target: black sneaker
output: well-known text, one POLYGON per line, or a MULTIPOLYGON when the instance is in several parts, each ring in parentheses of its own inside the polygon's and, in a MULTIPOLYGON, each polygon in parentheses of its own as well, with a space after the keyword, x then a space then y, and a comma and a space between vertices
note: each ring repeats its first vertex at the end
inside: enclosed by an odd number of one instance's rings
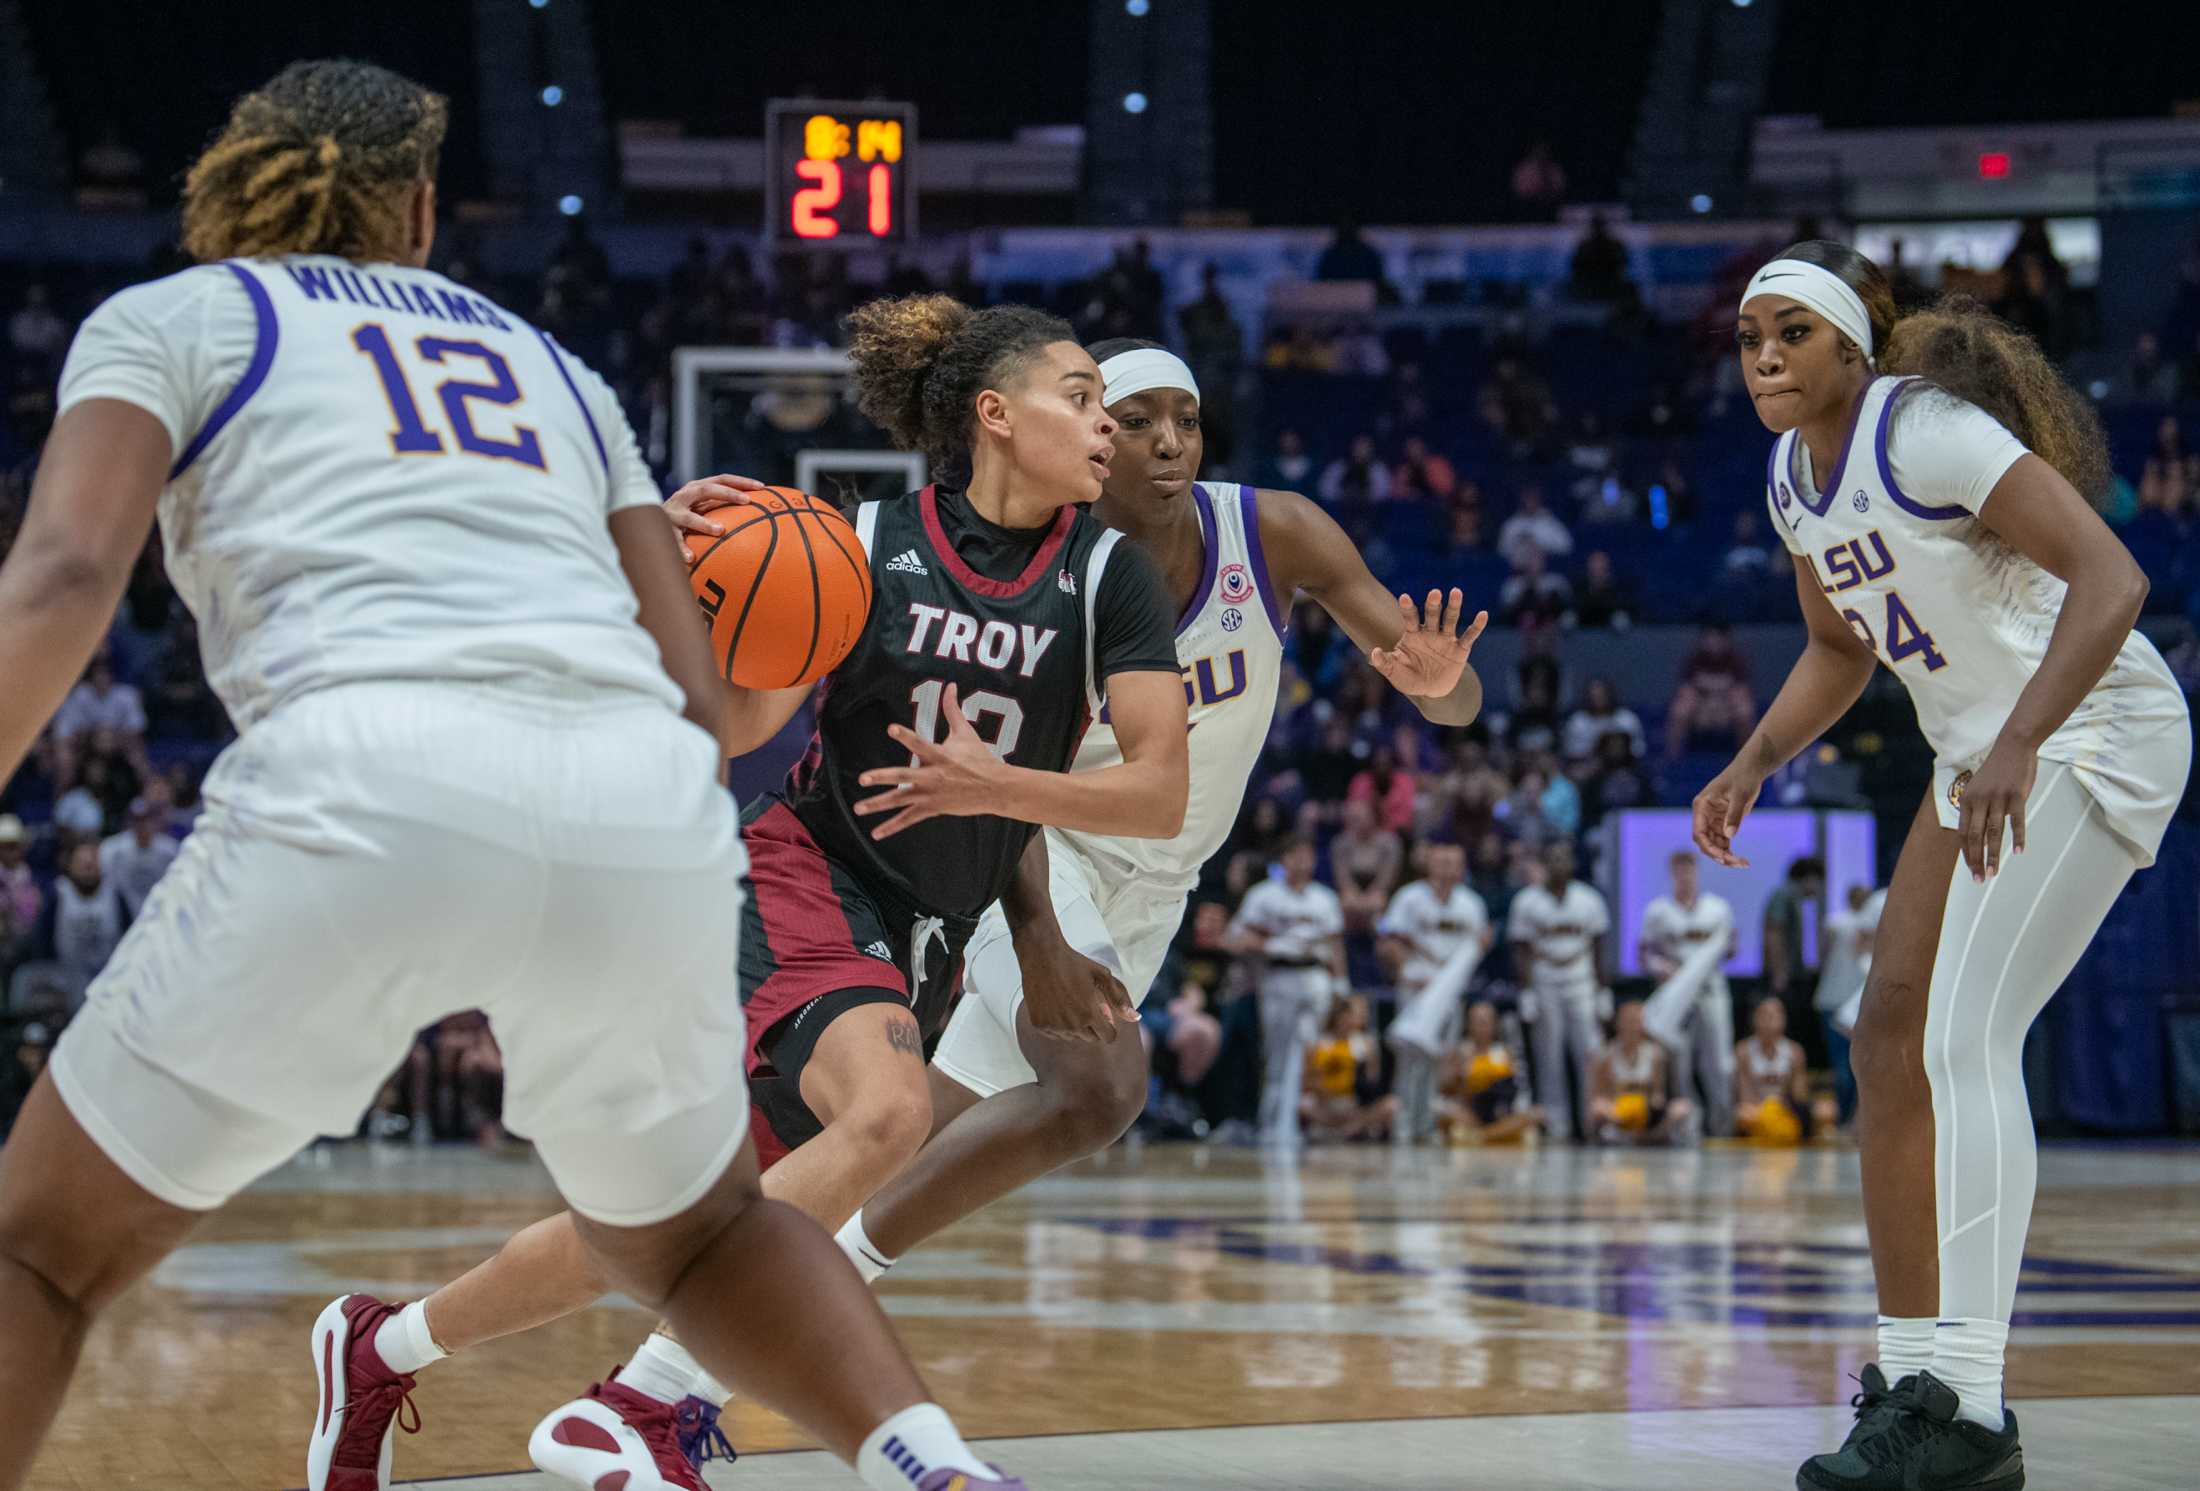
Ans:
POLYGON ((2022 1491, 2025 1480, 2016 1416, 2005 1412, 2005 1424, 1999 1433, 1958 1417, 1958 1395, 1927 1371, 1906 1379, 1876 1404, 1865 1405, 1875 1383, 1885 1392, 1884 1377, 1869 1367, 1857 1400, 1858 1424, 1841 1450, 1808 1460, 1797 1473, 1797 1491, 2022 1491))

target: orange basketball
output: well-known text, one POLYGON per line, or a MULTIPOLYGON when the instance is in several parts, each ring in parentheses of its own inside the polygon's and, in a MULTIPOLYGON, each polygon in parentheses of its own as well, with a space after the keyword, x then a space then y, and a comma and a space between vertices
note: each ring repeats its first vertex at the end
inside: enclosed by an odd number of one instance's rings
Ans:
POLYGON ((689 575, 725 678, 749 688, 782 688, 811 683, 837 666, 855 645, 867 620, 873 594, 867 559, 853 527, 837 510, 807 494, 776 486, 751 494, 751 505, 715 509, 708 515, 726 527, 721 535, 686 534, 683 540, 696 559, 689 575))

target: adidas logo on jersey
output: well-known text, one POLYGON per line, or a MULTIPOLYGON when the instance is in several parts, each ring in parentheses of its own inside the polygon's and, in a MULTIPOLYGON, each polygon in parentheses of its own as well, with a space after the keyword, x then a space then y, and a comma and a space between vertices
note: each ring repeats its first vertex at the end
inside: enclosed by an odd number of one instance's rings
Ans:
POLYGON ((883 940, 877 940, 867 946, 864 950, 867 955, 890 962, 894 961, 891 947, 883 940))
POLYGON ((916 550, 912 548, 886 562, 885 569, 890 572, 898 572, 927 577, 929 571, 916 550))

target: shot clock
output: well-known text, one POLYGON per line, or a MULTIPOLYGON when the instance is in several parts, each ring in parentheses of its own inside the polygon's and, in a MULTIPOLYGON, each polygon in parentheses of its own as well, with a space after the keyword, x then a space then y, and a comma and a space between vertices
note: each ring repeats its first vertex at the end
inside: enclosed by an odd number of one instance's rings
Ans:
POLYGON ((916 110, 911 104, 781 99, 766 104, 766 233, 773 241, 830 247, 898 247, 914 241, 916 196, 913 175, 917 144, 916 110))

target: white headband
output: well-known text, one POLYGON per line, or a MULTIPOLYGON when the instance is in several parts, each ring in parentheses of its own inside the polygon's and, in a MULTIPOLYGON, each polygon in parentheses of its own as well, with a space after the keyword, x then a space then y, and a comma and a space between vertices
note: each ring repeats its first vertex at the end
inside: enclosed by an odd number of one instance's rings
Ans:
POLYGON ((1099 365, 1104 384, 1103 403, 1109 405, 1134 394, 1155 389, 1183 389, 1199 398, 1199 388, 1188 366, 1174 354, 1162 348, 1139 348, 1115 354, 1099 365))
POLYGON ((1778 294, 1817 312, 1861 349, 1869 362, 1875 351, 1869 315, 1861 298, 1848 284, 1822 266, 1791 258, 1771 260, 1753 276, 1743 294, 1742 305, 1761 294, 1778 294))

